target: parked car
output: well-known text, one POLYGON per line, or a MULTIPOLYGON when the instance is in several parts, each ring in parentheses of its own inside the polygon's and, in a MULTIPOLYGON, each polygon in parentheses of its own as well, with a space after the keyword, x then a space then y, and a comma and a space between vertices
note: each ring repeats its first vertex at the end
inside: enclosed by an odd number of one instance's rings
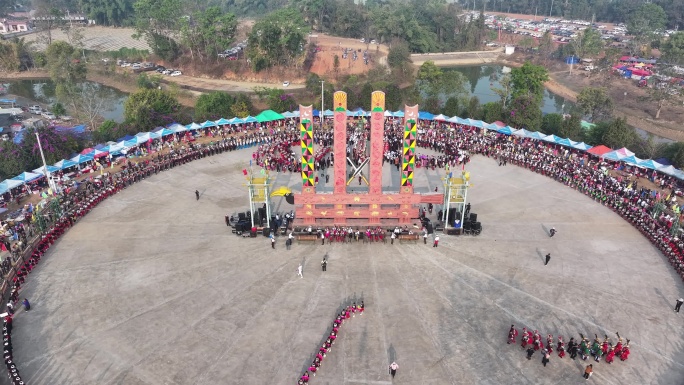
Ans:
POLYGON ((156 68, 156 72, 161 73, 165 70, 167 69, 163 66, 157 66, 156 68))
POLYGON ((121 67, 130 67, 131 65, 132 64, 126 61, 124 61, 121 63, 121 67))
POLYGON ((169 75, 175 70, 170 69, 166 69, 161 72, 161 73, 165 75, 169 75))
POLYGON ((377 41, 374 39, 370 41, 370 44, 377 44, 377 41))
POLYGON ((172 76, 178 76, 182 75, 182 72, 177 70, 173 72, 169 75, 172 76))
POLYGON ((41 116, 44 118, 50 120, 54 120, 56 119, 56 115, 54 113, 47 111, 46 111, 41 114, 41 116))
POLYGON ((365 43, 365 38, 361 38, 360 41, 361 43, 365 43))
POLYGON ((38 105, 33 105, 29 107, 29 112, 30 112, 35 115, 38 115, 42 113, 42 107, 38 105))
POLYGON ((291 84, 290 83, 289 81, 285 81, 284 83, 283 81, 283 87, 287 87, 291 84))
POLYGON ((139 70, 143 68, 142 67, 140 64, 132 64, 131 67, 131 69, 135 70, 139 70))

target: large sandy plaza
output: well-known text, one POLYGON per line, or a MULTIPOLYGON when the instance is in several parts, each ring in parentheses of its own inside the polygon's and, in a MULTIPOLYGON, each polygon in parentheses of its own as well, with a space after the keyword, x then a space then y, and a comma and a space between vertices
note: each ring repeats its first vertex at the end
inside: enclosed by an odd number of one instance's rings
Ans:
MULTIPOLYGON (((481 236, 441 236, 439 248, 421 244, 296 244, 288 251, 281 236, 273 251, 268 238, 244 239, 232 235, 223 216, 247 209, 247 194, 242 170, 252 155, 248 149, 201 159, 151 177, 104 201, 60 239, 30 276, 21 296, 31 299, 32 311, 16 313, 13 335, 15 359, 27 384, 84 384, 249 384, 262 385, 295 384, 328 334, 336 311, 354 301, 365 300, 365 313, 348 321, 311 385, 400 384, 587 384, 581 375, 587 363, 595 363, 591 384, 681 384, 684 379, 682 314, 673 313, 674 300, 684 293, 682 282, 663 256, 634 228, 609 209, 551 179, 511 165, 502 168, 493 160, 476 156, 468 167, 471 174, 470 202, 484 228, 481 236), (552 356, 549 366, 543 368, 539 351, 530 362, 519 347, 505 344, 510 324, 565 338, 608 334, 615 342, 615 331, 632 341, 629 361, 609 364, 552 356), (394 359, 400 366, 393 382, 386 368, 394 359), (320 260, 329 254, 328 272, 321 272, 320 260), (553 225, 559 233, 550 239, 545 231, 553 225), (296 276, 299 263, 304 265, 303 279, 296 276), (542 260, 546 252, 553 256, 547 267, 542 260), (195 188, 203 194, 195 201, 195 188)), ((439 185, 440 171, 417 170, 414 183, 428 191, 439 185)), ((280 174, 275 185, 301 186, 299 175, 280 174)), ((388 164, 383 171, 388 188, 399 182, 388 164)), ((280 212, 294 207, 279 199, 274 204, 280 212)))

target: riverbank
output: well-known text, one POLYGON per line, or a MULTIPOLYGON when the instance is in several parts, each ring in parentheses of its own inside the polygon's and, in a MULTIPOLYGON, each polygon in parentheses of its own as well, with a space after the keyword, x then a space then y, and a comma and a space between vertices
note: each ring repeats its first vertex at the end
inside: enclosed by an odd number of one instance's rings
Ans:
POLYGON ((489 51, 452 52, 442 53, 412 54, 411 56, 411 60, 414 65, 418 67, 428 61, 432 61, 436 66, 441 67, 467 66, 476 65, 485 65, 496 64, 500 56, 503 52, 503 47, 495 50, 489 51))

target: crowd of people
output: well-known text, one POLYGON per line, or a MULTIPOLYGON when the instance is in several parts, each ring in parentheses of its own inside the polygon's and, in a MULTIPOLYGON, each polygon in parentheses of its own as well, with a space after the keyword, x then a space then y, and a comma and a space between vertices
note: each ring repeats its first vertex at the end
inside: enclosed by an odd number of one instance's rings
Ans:
MULTIPOLYGON (((579 356, 582 360, 586 360, 591 356, 595 362, 599 363, 604 356, 605 363, 612 364, 617 357, 622 361, 626 361, 630 355, 629 340, 628 338, 625 343, 618 332, 615 345, 609 336, 605 335, 602 341, 596 333, 593 341, 581 334, 577 341, 573 336, 566 343, 562 335, 558 335, 557 342, 551 333, 547 335, 545 345, 541 334, 536 329, 532 332, 528 331, 527 328, 523 328, 522 332, 520 345, 522 350, 526 351, 528 360, 531 360, 536 351, 541 351, 542 357, 542 363, 545 367, 549 362, 555 350, 559 358, 564 358, 568 354, 573 360, 579 356)), ((511 325, 507 339, 507 343, 515 345, 518 332, 514 325, 511 325)))
MULTIPOLYGON (((418 154, 421 164, 426 167, 451 168, 468 163, 473 155, 477 154, 496 159, 500 165, 509 162, 554 179, 581 192, 618 213, 635 226, 666 255, 677 272, 684 278, 684 244, 678 233, 671 233, 678 228, 680 209, 676 197, 677 180, 658 172, 631 167, 618 162, 606 161, 581 151, 542 141, 494 133, 474 127, 438 122, 423 122, 417 145, 443 153, 439 155, 418 154), (639 177, 648 178, 656 187, 646 187, 639 177)), ((121 172, 115 174, 103 173, 100 178, 90 177, 78 188, 64 188, 63 204, 69 208, 68 213, 59 218, 32 248, 29 258, 19 256, 11 288, 16 301, 25 278, 37 264, 50 245, 80 217, 85 214, 102 200, 131 184, 157 173, 199 158, 258 145, 253 157, 257 164, 279 171, 298 172, 299 159, 291 147, 299 144, 299 132, 294 129, 296 121, 292 120, 282 124, 279 130, 261 129, 255 125, 246 131, 239 129, 234 133, 229 129, 211 129, 203 134, 218 139, 206 144, 180 143, 179 138, 151 143, 147 148, 170 146, 168 153, 155 152, 146 160, 134 162, 127 158, 121 172)), ((610 341, 599 342, 600 349, 594 349, 598 336, 590 346, 583 336, 579 343, 567 344, 561 340, 551 344, 560 354, 577 345, 577 354, 584 356, 601 354, 610 363, 616 356, 625 361, 629 355, 629 345, 620 341, 611 349, 610 341)), ((385 132, 385 159, 399 164, 403 129, 400 120, 388 121, 385 132)), ((332 167, 334 159, 330 149, 332 145, 332 132, 328 130, 314 130, 315 141, 318 145, 316 161, 319 168, 332 167)), ((331 228, 328 241, 349 241, 349 230, 331 228)), ((13 382, 19 377, 17 366, 6 349, 5 355, 9 375, 13 382)), ((378 242, 384 239, 384 230, 367 229, 365 236, 378 242)), ((348 149, 351 153, 365 145, 364 140, 358 140, 348 149)), ((350 121, 348 135, 360 135, 356 124, 350 121)), ((536 336, 528 333, 527 340, 534 350, 536 336)), ((5 329, 12 321, 11 314, 5 321, 5 329)), ((539 338, 539 349, 543 349, 541 338, 539 338)), ((549 353, 548 339, 545 352, 549 353)))
POLYGON ((333 346, 339 334, 339 331, 342 325, 350 321, 350 318, 356 317, 356 314, 363 315, 365 307, 364 303, 362 300, 358 306, 355 301, 350 305, 346 306, 333 321, 331 331, 323 344, 318 349, 312 362, 306 371, 300 378, 297 383, 299 385, 305 385, 309 383, 311 377, 315 377, 320 368, 323 361, 327 354, 331 352, 333 346))

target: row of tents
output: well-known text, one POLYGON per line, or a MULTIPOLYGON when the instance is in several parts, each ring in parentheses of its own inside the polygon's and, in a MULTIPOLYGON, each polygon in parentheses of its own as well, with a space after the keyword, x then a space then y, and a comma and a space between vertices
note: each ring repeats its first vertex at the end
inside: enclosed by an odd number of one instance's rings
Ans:
MULTIPOLYGON (((299 117, 299 111, 286 112, 279 114, 271 110, 266 110, 255 117, 224 119, 184 125, 176 123, 172 124, 168 127, 159 127, 152 131, 139 133, 134 136, 130 135, 119 139, 115 142, 110 142, 85 149, 79 154, 69 159, 62 160, 46 168, 51 173, 56 172, 109 155, 117 155, 126 152, 132 148, 169 135, 227 125, 251 123, 260 123, 299 117)), ((640 159, 632 152, 625 148, 614 150, 602 145, 593 147, 583 142, 578 142, 552 135, 547 135, 540 132, 513 128, 501 122, 488 123, 478 120, 440 115, 434 115, 428 112, 420 111, 419 120, 440 121, 481 128, 501 134, 544 141, 579 150, 595 155, 607 160, 623 162, 635 166, 658 171, 684 180, 684 173, 670 165, 662 163, 649 159, 640 159)), ((43 166, 30 172, 25 172, 13 178, 0 182, 0 195, 11 189, 36 180, 44 176, 45 171, 43 166)), ((347 111, 347 116, 369 116, 370 113, 359 108, 352 111, 347 111)), ((403 117, 404 113, 400 111, 393 112, 385 111, 384 116, 389 117, 403 117)), ((334 116, 333 112, 325 109, 323 116, 334 116)), ((314 116, 320 116, 320 111, 314 110, 314 116)))

